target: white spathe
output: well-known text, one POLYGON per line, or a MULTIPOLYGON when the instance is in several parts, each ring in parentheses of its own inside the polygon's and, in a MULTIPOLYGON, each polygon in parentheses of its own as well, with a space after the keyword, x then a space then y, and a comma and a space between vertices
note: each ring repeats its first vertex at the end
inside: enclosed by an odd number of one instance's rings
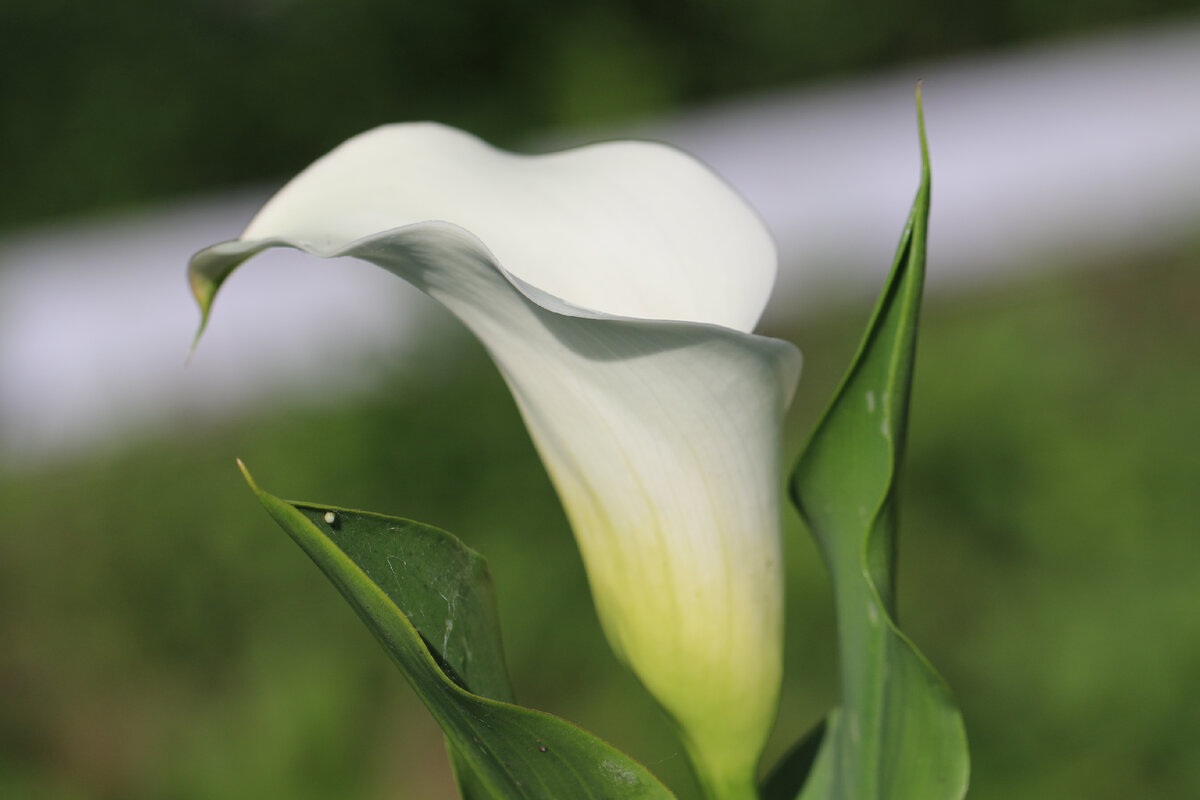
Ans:
POLYGON ((780 540, 780 425, 799 373, 799 352, 787 342, 751 335, 776 277, 775 249, 762 222, 740 197, 697 161, 667 146, 645 142, 611 142, 545 156, 505 154, 458 130, 424 123, 382 127, 352 139, 305 170, 266 204, 239 239, 198 252, 191 265, 193 286, 206 314, 219 283, 248 256, 272 246, 291 246, 321 257, 355 256, 394 272, 442 303, 474 332, 492 356, 510 387, 565 507, 580 546, 600 619, 613 645, 678 724, 712 796, 739 797, 753 786, 755 767, 775 712, 781 675, 783 571, 780 540))

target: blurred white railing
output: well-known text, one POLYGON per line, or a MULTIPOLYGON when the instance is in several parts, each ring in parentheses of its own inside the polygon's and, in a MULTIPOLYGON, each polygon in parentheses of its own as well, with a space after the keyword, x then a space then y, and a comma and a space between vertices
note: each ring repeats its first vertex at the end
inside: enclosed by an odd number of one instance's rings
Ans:
MULTIPOLYGON (((918 161, 912 96, 915 81, 922 78, 934 173, 929 286, 934 290, 1058 263, 1086 264, 1194 238, 1200 222, 1200 25, 1193 22, 992 56, 902 69, 891 74, 749 99, 659 122, 605 132, 664 139, 692 151, 720 172, 760 210, 780 241, 781 273, 769 316, 800 313, 831 294, 873 294, 882 278, 916 186, 918 161)), ((270 190, 264 189, 183 204, 117 220, 46 229, 0 241, 0 464, 67 451, 133 426, 189 424, 285 389, 332 396, 363 381, 363 359, 408 340, 435 315, 427 300, 381 271, 352 262, 333 266, 281 252, 260 256, 219 302, 211 332, 186 371, 183 363, 197 318, 182 275, 189 254, 205 245, 235 236, 270 190)))

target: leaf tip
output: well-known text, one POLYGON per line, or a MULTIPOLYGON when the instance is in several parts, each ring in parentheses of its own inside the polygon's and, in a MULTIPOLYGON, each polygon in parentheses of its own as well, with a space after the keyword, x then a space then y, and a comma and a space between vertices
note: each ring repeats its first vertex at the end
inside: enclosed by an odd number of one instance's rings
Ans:
POLYGON ((261 492, 250 472, 244 463, 240 458, 236 458, 235 460, 238 467, 247 483, 256 494, 261 494, 261 492))
POLYGON ((921 176, 922 184, 928 185, 930 178, 930 170, 929 155, 923 106, 922 88, 924 80, 917 80, 915 91, 915 99, 920 147, 921 151, 921 176))

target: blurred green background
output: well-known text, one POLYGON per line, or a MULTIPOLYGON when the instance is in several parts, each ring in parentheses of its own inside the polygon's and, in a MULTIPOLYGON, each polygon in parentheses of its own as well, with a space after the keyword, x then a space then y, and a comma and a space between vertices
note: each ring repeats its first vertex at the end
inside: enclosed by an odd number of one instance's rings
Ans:
MULTIPOLYGON (((338 404, 281 405, 172 437, 142 440, 0 473, 0 798, 86 799, 451 798, 450 776, 435 727, 351 610, 260 509, 232 465, 240 455, 269 492, 412 517, 453 531, 491 560, 512 671, 522 701, 574 720, 636 755, 688 799, 695 793, 681 750, 653 705, 605 648, 563 515, 502 383, 477 345, 448 324, 425 346, 383 364, 378 388, 338 404)), ((1200 397, 1200 241, 1192 246, 1084 271, 1045 265, 1007 287, 931 297, 921 337, 904 499, 900 595, 903 625, 957 691, 973 745, 973 799, 1200 797, 1200 721, 1192 683, 1200 670, 1199 430, 1192 423, 1200 397)), ((1181 0, 1112 0, 1091 4, 907 2, 511 2, 418 3, 291 0, 84 3, 0 4, 0 152, 7 154, 0 228, 136 205, 206 188, 285 176, 349 135, 384 121, 434 117, 507 145, 550 130, 619 120, 837 74, 1101 28, 1195 7, 1181 0)), ((810 727, 836 699, 830 596, 814 548, 789 511, 789 679, 769 760, 810 727)), ((807 361, 785 451, 793 457, 846 365, 870 308, 855 304, 763 332, 797 341, 807 361)))

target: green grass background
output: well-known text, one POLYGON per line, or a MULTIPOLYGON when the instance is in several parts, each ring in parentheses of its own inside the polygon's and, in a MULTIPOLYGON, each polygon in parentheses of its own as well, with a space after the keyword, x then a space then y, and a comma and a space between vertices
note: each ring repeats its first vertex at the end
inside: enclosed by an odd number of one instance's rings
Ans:
MULTIPOLYGON (((570 718, 632 752, 688 798, 696 795, 681 751, 655 707, 604 646, 565 520, 504 387, 478 346, 447 324, 442 340, 390 366, 376 391, 339 405, 276 407, 222 425, 0 477, 5 534, 0 544, 0 798, 184 799, 451 797, 450 776, 435 727, 350 608, 259 507, 232 464, 244 458, 265 487, 279 494, 413 517, 451 530, 489 557, 495 578, 511 670, 522 702, 570 718)), ((1131 266, 1031 273, 1005 290, 933 296, 920 339, 903 507, 900 599, 902 623, 953 686, 964 710, 973 749, 973 799, 1200 797, 1200 725, 1193 686, 1200 671, 1200 458, 1200 435, 1193 421, 1200 392, 1200 247, 1131 266)), ((789 509, 788 677, 772 756, 812 725, 836 698, 830 596, 814 547, 789 509)), ((869 308, 855 304, 773 333, 798 341, 807 358, 798 401, 788 423, 788 451, 793 457, 849 359, 869 308)))

